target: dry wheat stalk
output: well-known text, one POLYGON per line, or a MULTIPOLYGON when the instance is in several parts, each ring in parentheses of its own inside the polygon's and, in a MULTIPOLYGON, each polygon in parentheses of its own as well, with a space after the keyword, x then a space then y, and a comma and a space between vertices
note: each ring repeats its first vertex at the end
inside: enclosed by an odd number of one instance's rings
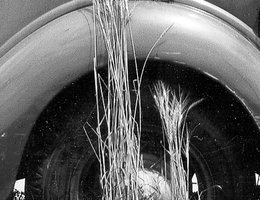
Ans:
MULTIPOLYGON (((139 173, 144 173, 141 162, 140 151, 141 119, 141 111, 140 88, 143 69, 139 77, 136 65, 135 95, 135 99, 131 101, 130 86, 128 72, 127 37, 127 25, 129 22, 128 0, 93 0, 93 8, 95 29, 94 30, 97 38, 97 31, 101 32, 105 45, 107 51, 108 59, 107 81, 105 82, 97 71, 97 56, 94 59, 94 67, 98 125, 95 131, 98 138, 98 150, 95 152, 100 164, 100 181, 103 193, 102 199, 107 200, 127 199, 128 200, 141 200, 148 198, 141 194, 144 188, 140 188, 140 178, 139 173), (105 124, 108 133, 102 133, 100 127, 105 124)), ((146 62, 151 52, 160 39, 171 27, 170 25, 162 34, 155 43, 148 54, 146 62)), ((160 199, 160 197, 150 196, 149 199, 160 199)), ((95 40, 95 55, 97 55, 97 47, 95 40)), ((176 173, 185 173, 180 170, 176 173)))
POLYGON ((178 200, 188 200, 189 198, 189 136, 185 122, 188 110, 189 110, 187 98, 183 98, 181 93, 178 98, 176 94, 168 87, 161 81, 155 85, 155 92, 154 97, 157 107, 159 111, 162 123, 162 128, 163 132, 166 137, 168 145, 167 153, 169 156, 170 173, 169 178, 170 176, 171 199, 178 200), (185 156, 186 162, 186 168, 184 165, 183 155, 185 156))
MULTIPOLYGON (((96 59, 95 62, 95 76, 97 105, 97 111, 98 125, 105 123, 107 128, 107 135, 105 139, 103 137, 104 133, 101 133, 100 125, 96 130, 98 138, 98 150, 97 154, 100 164, 100 181, 103 192, 102 198, 105 200, 114 200, 121 199, 138 200, 139 196, 138 181, 138 173, 140 165, 140 134, 141 130, 140 117, 136 116, 140 111, 140 99, 139 84, 137 87, 135 105, 132 105, 131 98, 128 71, 127 38, 127 24, 129 19, 128 0, 93 0, 95 21, 95 30, 100 30, 104 40, 108 56, 108 79, 106 85, 96 70, 96 59), (104 110, 104 116, 101 117, 100 110, 104 110), (99 99, 101 99, 101 105, 99 99)), ((136 82, 140 84, 140 79, 136 82)))

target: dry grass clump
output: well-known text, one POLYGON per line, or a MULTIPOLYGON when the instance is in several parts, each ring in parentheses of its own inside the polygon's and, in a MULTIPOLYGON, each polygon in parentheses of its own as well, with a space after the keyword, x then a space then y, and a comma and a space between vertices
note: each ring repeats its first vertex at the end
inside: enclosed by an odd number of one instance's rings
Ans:
MULTIPOLYGON (((149 184, 145 183, 146 177, 151 177, 149 178, 157 181, 156 174, 143 169, 140 153, 141 123, 141 110, 140 91, 141 79, 143 71, 139 77, 137 67, 136 68, 135 91, 131 91, 128 72, 127 37, 129 19, 128 0, 93 0, 93 8, 95 29, 95 36, 98 30, 101 31, 107 52, 108 59, 107 76, 107 81, 104 81, 101 76, 97 71, 97 46, 95 40, 95 53, 94 64, 95 84, 97 108, 97 117, 98 127, 94 130, 98 139, 98 146, 97 150, 93 147, 100 166, 100 182, 103 193, 102 200, 113 200, 124 199, 129 200, 162 199, 160 192, 164 188, 169 187, 167 180, 158 175, 159 182, 154 185, 159 189, 149 189, 154 183, 149 184), (105 133, 101 131, 101 127, 105 125, 107 132, 105 133), (163 183, 166 187, 161 187, 163 183)), ((182 99, 178 100, 174 94, 160 81, 155 88, 155 100, 161 116, 164 134, 165 134, 169 145, 167 152, 170 157, 170 191, 171 197, 165 199, 188 200, 189 180, 189 136, 185 124, 186 114, 188 109, 186 99, 182 99), (186 157, 186 172, 182 158, 183 153, 186 157)), ((162 34, 155 43, 148 54, 147 60, 151 51, 161 38, 171 27, 168 27, 162 34)))
MULTIPOLYGON (((165 155, 165 166, 166 164, 166 154, 169 156, 168 166, 170 166, 169 175, 166 174, 165 177, 169 176, 171 195, 171 199, 178 200, 189 200, 189 153, 190 143, 188 130, 186 126, 186 120, 187 114, 190 108, 194 105, 188 106, 188 100, 179 93, 179 99, 176 94, 168 87, 162 82, 158 82, 155 86, 155 93, 154 97, 157 107, 159 111, 162 123, 162 129, 165 136, 167 140, 168 145, 168 149, 165 155), (183 162, 185 158, 186 162, 183 162)), ((165 174, 167 171, 165 169, 165 174)))
POLYGON ((95 65, 95 81, 96 93, 98 126, 95 131, 98 138, 98 150, 96 153, 100 166, 100 181, 103 192, 102 199, 107 200, 116 200, 118 199, 135 200, 139 199, 138 174, 140 166, 140 136, 141 130, 140 115, 140 81, 138 78, 135 84, 136 88, 135 95, 136 99, 131 101, 130 87, 128 71, 127 38, 126 33, 128 32, 126 27, 129 19, 128 0, 93 0, 94 7, 95 30, 100 29, 105 43, 108 57, 107 81, 106 84, 96 70, 97 65, 96 56, 94 61, 95 65), (101 133, 101 123, 106 125, 107 133, 101 133))

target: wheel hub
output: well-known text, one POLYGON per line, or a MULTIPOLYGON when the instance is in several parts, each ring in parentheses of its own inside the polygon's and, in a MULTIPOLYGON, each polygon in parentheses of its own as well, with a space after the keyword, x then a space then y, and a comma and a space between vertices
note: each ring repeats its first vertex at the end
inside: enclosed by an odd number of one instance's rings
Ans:
POLYGON ((171 194, 170 185, 166 178, 162 176, 159 172, 153 170, 141 169, 140 168, 138 175, 138 184, 140 189, 140 193, 141 199, 145 199, 158 200, 170 200, 171 198, 171 194))

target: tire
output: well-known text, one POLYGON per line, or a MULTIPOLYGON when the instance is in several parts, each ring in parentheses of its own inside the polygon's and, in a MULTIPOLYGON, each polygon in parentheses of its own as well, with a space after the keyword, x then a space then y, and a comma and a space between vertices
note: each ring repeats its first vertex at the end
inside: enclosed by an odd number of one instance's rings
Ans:
MULTIPOLYGON (((236 151, 243 145, 240 140, 234 139, 231 146, 229 138, 233 138, 235 134, 233 128, 224 128, 226 121, 225 117, 227 114, 216 105, 207 91, 202 95, 196 91, 200 87, 191 83, 187 85, 187 80, 192 76, 195 81, 202 81, 201 74, 196 78, 197 71, 183 71, 181 67, 173 66, 168 64, 152 62, 148 64, 143 81, 142 92, 142 110, 143 114, 141 152, 145 155, 145 164, 147 168, 154 166, 155 170, 159 171, 154 164, 162 155, 163 149, 161 144, 162 138, 161 128, 159 115, 152 98, 151 89, 156 80, 162 80, 174 88, 181 88, 188 93, 192 102, 204 97, 204 101, 190 112, 188 118, 188 127, 192 130, 190 155, 191 159, 191 166, 190 171, 197 176, 199 191, 204 191, 200 199, 214 200, 233 199, 243 199, 251 197, 251 189, 254 185, 254 171, 252 165, 247 165, 241 160, 237 159, 242 155, 236 151), (221 118, 215 115, 219 111, 221 118), (177 77, 174 82, 173 77, 177 77)), ((26 178, 26 199, 48 200, 101 199, 102 194, 99 182, 99 166, 92 148, 82 127, 88 127, 88 133, 95 149, 95 135, 89 126, 85 124, 87 120, 95 128, 95 115, 94 83, 91 74, 70 86, 51 103, 39 119, 35 126, 28 147, 27 155, 29 155, 28 174, 26 178)), ((198 199, 197 194, 191 194, 191 199, 198 199)), ((207 78, 203 84, 210 83, 207 78)))

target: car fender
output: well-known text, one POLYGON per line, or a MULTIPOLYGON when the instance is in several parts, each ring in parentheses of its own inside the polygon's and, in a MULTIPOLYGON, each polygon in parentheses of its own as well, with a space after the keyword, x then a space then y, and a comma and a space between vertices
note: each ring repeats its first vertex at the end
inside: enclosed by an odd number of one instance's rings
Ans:
MULTIPOLYGON (((85 3, 77 5, 71 1, 66 8, 66 12, 61 12, 48 20, 39 20, 28 27, 4 45, 0 52, 0 137, 0 196, 5 198, 12 187, 26 141, 36 120, 47 104, 66 86, 78 78, 93 70, 94 46, 94 40, 95 34, 91 7, 83 8, 85 3)), ((255 120, 259 120, 260 112, 260 52, 257 38, 245 24, 232 26, 232 20, 229 21, 197 8, 183 3, 175 3, 171 4, 145 1, 147 2, 130 2, 132 13, 130 23, 136 55, 137 59, 145 59, 149 53, 149 58, 179 63, 195 68, 217 80, 224 85, 240 99, 251 113, 255 120)), ((106 50, 100 32, 96 32, 98 40, 97 57, 99 66, 104 66, 107 61, 106 50)), ((129 58, 133 60, 133 53, 130 38, 129 41, 129 58)))

